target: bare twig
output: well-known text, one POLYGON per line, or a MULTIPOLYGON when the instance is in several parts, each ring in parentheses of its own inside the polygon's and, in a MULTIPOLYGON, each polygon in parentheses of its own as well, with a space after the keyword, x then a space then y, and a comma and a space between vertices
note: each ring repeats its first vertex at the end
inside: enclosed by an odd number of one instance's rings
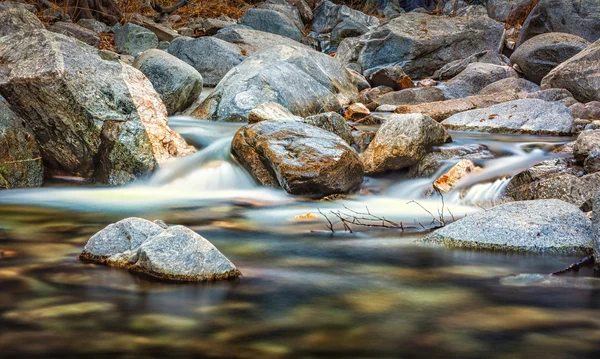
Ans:
POLYGON ((328 223, 327 226, 329 230, 333 233, 335 233, 334 228, 333 230, 333 225, 329 218, 324 214, 322 212, 320 209, 317 209, 320 214, 326 219, 328 223))
POLYGON ((586 266, 590 266, 594 264, 594 256, 592 255, 593 256, 588 256, 584 258, 578 262, 572 264, 568 267, 559 271, 549 274, 553 276, 560 275, 561 275, 571 271, 573 271, 577 272, 581 267, 586 266))

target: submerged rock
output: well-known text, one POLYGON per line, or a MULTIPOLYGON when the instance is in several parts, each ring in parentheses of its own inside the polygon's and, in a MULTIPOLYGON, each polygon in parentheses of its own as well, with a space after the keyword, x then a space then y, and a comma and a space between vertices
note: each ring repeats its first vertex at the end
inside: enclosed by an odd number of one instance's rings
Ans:
POLYGON ((570 110, 562 104, 535 99, 524 99, 507 102, 482 109, 471 110, 459 113, 448 118, 441 123, 447 128, 457 130, 475 131, 499 133, 515 133, 561 135, 568 135, 572 133, 574 121, 570 110))
POLYGON ((0 12, 0 22, 4 24, 0 29, 0 91, 15 112, 26 121, 31 128, 39 145, 46 168, 53 172, 86 178, 113 185, 123 184, 150 173, 160 164, 172 157, 186 155, 191 152, 184 140, 167 126, 167 113, 163 103, 147 78, 136 69, 104 54, 96 49, 70 37, 46 31, 34 15, 24 10, 19 15, 9 11, 0 12))
POLYGON ((207 281, 234 278, 241 275, 238 269, 207 240, 193 231, 183 226, 176 226, 165 228, 147 220, 139 218, 128 218, 110 225, 96 234, 89 240, 80 256, 82 260, 106 264, 110 266, 126 268, 132 271, 144 273, 162 279, 185 281, 207 281))
POLYGON ((261 185, 284 188, 288 193, 316 197, 347 193, 358 188, 363 178, 363 169, 358 154, 341 137, 317 127, 295 121, 264 121, 259 123, 241 128, 234 137, 232 144, 232 153, 238 160, 254 177, 261 185))
POLYGON ((0 143, 3 143, 0 147, 0 189, 5 189, 27 187, 37 187, 42 185, 43 181, 43 165, 38 145, 31 131, 27 126, 25 121, 14 113, 10 108, 4 99, 0 96, 0 143))
POLYGON ((365 172, 371 174, 377 174, 409 167, 419 162, 433 146, 440 145, 451 141, 451 137, 441 125, 429 117, 421 114, 413 114, 409 115, 391 115, 380 128, 362 156, 365 172))
POLYGON ((280 45, 261 52, 252 56, 228 73, 209 96, 192 115, 196 117, 209 120, 235 122, 245 122, 251 110, 261 103, 276 102, 289 110, 292 114, 303 117, 314 115, 326 111, 337 111, 357 97, 358 93, 351 73, 329 56, 304 47, 280 45))
POLYGON ((453 247, 489 250, 507 252, 525 252, 570 255, 584 255, 592 253, 592 229, 591 222, 587 216, 575 206, 559 200, 537 200, 504 204, 487 210, 475 213, 439 229, 421 240, 427 243, 437 243, 453 247))

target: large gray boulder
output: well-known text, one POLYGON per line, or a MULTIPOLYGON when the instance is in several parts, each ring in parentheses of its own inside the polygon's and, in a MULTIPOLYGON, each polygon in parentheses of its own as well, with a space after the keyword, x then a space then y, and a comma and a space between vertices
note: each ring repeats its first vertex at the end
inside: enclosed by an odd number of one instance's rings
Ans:
POLYGON ((258 9, 263 9, 272 10, 280 13, 290 19, 299 30, 302 31, 304 27, 304 24, 299 9, 286 0, 266 0, 266 1, 258 5, 258 9))
POLYGON ((228 73, 209 96, 193 114, 196 118, 233 122, 247 121, 248 113, 259 104, 267 102, 277 102, 294 114, 303 117, 314 115, 326 111, 337 111, 357 97, 358 93, 351 73, 329 56, 303 47, 295 47, 279 45, 254 55, 228 73))
POLYGON ((333 133, 340 137, 350 145, 352 145, 354 141, 353 140, 352 131, 349 125, 343 116, 335 112, 327 112, 324 113, 308 117, 301 121, 307 124, 312 125, 333 133))
POLYGON ((245 13, 239 21, 239 24, 245 25, 257 30, 276 34, 290 38, 296 41, 301 41, 303 36, 301 30, 292 19, 278 11, 268 9, 250 8, 245 13))
POLYGON ((296 121, 263 121, 240 129, 234 137, 232 144, 232 153, 237 159, 254 177, 262 185, 273 187, 281 187, 291 194, 315 197, 322 197, 333 194, 347 193, 357 189, 363 180, 363 168, 358 154, 343 139, 332 133, 317 127, 296 121))
POLYGON ((597 0, 541 0, 530 13, 523 25, 517 43, 517 47, 526 41, 540 34, 551 32, 559 32, 572 34, 585 39, 590 42, 594 42, 600 39, 600 2, 597 0))
POLYGON ((497 50, 485 50, 471 55, 463 59, 453 61, 445 65, 434 73, 433 78, 439 80, 447 80, 453 78, 466 69, 469 64, 474 63, 485 63, 502 66, 509 64, 509 59, 502 55, 498 54, 497 50))
POLYGON ((329 46, 334 48, 338 46, 343 39, 353 37, 359 36, 367 32, 371 29, 379 25, 379 20, 375 17, 367 15, 359 11, 352 9, 347 6, 334 4, 330 1, 323 1, 314 9, 313 17, 312 30, 319 35, 327 34, 329 38, 329 46))
POLYGON ((167 109, 169 115, 184 111, 197 100, 202 91, 203 85, 203 79, 199 72, 190 65, 183 61, 163 51, 156 49, 151 49, 140 54, 136 59, 133 66, 144 73, 160 96, 167 109))
POLYGON ((581 102, 600 101, 600 40, 598 40, 583 51, 554 68, 542 81, 542 89, 557 88, 562 88, 568 90, 575 98, 581 102))
POLYGON ((117 50, 121 53, 129 55, 136 56, 140 53, 147 50, 158 46, 158 37, 151 31, 141 26, 131 23, 127 23, 121 26, 119 25, 113 28, 115 35, 114 39, 117 50))
POLYGON ((0 96, 0 143, 3 143, 0 147, 0 189, 5 189, 25 187, 34 187, 41 186, 43 182, 43 165, 39 149, 31 130, 27 127, 26 122, 12 111, 4 99, 0 96))
POLYGON ((420 161, 432 147, 451 141, 451 137, 441 125, 429 117, 421 114, 411 114, 407 115, 391 115, 378 130, 375 137, 361 156, 366 174, 378 174, 401 169, 414 165, 420 161))
POLYGON ((540 87, 536 84, 528 80, 522 78, 516 77, 510 77, 492 83, 488 85, 479 92, 480 95, 487 95, 497 93, 501 93, 509 91, 522 96, 526 96, 527 94, 536 92, 540 90, 540 87))
POLYGON ((586 40, 574 35, 563 33, 546 33, 534 37, 528 40, 518 47, 514 53, 510 57, 511 63, 518 65, 526 78, 535 83, 540 84, 542 80, 549 72, 560 64, 587 48, 591 44, 586 40))
POLYGON ((420 13, 406 13, 383 24, 362 36, 358 45, 361 46, 357 62, 361 65, 364 74, 368 75, 379 68, 400 65, 411 78, 416 79, 432 76, 436 70, 453 61, 466 58, 474 53, 490 49, 497 49, 501 39, 503 28, 501 24, 486 17, 441 17, 420 13))
POLYGON ((536 0, 486 0, 485 4, 487 11, 487 15, 491 18, 498 21, 502 22, 506 22, 510 17, 511 13, 516 9, 529 6, 536 0))
POLYGON ((82 260, 106 264, 110 266, 126 268, 132 271, 147 274, 161 279, 181 281, 209 281, 239 277, 242 273, 207 240, 193 231, 183 226, 166 227, 140 218, 128 218, 108 226, 96 234, 89 240, 80 256, 82 260))
POLYGON ((559 200, 537 200, 504 204, 490 209, 472 214, 455 222, 451 223, 427 236, 422 241, 428 243, 437 243, 452 247, 479 249, 506 252, 543 253, 567 255, 584 255, 592 253, 592 229, 591 222, 584 213, 575 206, 559 200))
POLYGON ((470 63, 467 68, 445 84, 443 90, 447 98, 462 98, 475 95, 487 86, 495 82, 508 78, 519 78, 518 74, 515 70, 508 66, 500 66, 487 63, 470 63))
POLYGON ((10 9, 23 9, 35 14, 36 12, 37 14, 37 9, 35 5, 18 2, 4 1, 6 2, 0 2, 0 11, 2 11, 10 9))
POLYGON ((240 64, 246 57, 238 46, 214 37, 201 37, 193 39, 188 37, 179 37, 172 42, 169 47, 168 52, 172 55, 184 61, 196 69, 202 76, 204 85, 209 86, 216 86, 227 73, 233 68, 240 64))
POLYGON ((51 172, 81 177, 113 185, 126 183, 150 173, 160 164, 175 156, 187 155, 191 152, 184 140, 167 126, 167 112, 159 96, 154 90, 149 80, 138 70, 119 61, 106 57, 96 49, 70 37, 46 31, 34 14, 24 11, 16 16, 6 11, 0 12, 0 22, 4 24, 18 24, 20 18, 28 17, 28 21, 15 27, 27 30, 10 32, 11 26, 1 27, 0 33, 0 92, 18 115, 24 119, 31 128, 40 147, 45 166, 51 172), (31 25, 37 21, 37 28, 31 25))
POLYGON ((53 32, 58 33, 72 37, 84 42, 91 46, 98 47, 100 44, 100 38, 96 32, 86 28, 74 23, 68 22, 59 21, 49 26, 48 30, 53 32))
POLYGON ((537 99, 521 99, 483 108, 458 113, 446 119, 442 123, 446 128, 454 130, 500 133, 511 133, 557 135, 572 135, 574 120, 570 110, 565 106, 559 103, 545 101, 537 99))
POLYGON ((250 56, 263 50, 271 48, 278 45, 283 45, 305 47, 298 42, 287 37, 267 32, 241 27, 231 27, 223 30, 216 34, 215 37, 230 43, 237 45, 246 56, 250 56))
POLYGON ((377 98, 375 101, 378 105, 392 105, 396 106, 407 105, 411 105, 441 101, 443 101, 447 99, 443 91, 436 87, 419 87, 415 88, 411 88, 393 92, 387 93, 377 98))
POLYGON ((594 198, 593 206, 592 227, 593 234, 594 256, 596 265, 596 269, 600 269, 600 191, 594 198))
MULTIPOLYGON (((549 89, 542 90, 530 93, 526 95, 526 98, 540 99, 545 101, 554 102, 559 102, 568 107, 578 103, 576 99, 574 99, 572 95, 569 91, 564 89, 551 88, 549 89)), ((573 114, 576 119, 577 117, 573 114)))

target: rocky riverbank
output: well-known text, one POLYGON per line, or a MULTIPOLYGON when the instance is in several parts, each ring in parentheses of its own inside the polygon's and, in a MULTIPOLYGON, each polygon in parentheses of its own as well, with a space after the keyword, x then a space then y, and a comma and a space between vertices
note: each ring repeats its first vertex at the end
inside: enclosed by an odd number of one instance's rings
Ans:
POLYGON ((538 163, 509 179, 503 201, 516 203, 494 208, 489 214, 516 233, 494 235, 487 247, 485 238, 459 235, 456 228, 479 232, 479 216, 461 220, 429 237, 439 242, 496 249, 508 246, 536 252, 547 243, 549 250, 589 252, 593 247, 593 227, 583 213, 592 211, 600 185, 600 5, 597 1, 539 0, 501 1, 461 1, 443 6, 408 8, 398 1, 389 1, 376 13, 369 14, 328 1, 269 0, 248 8, 238 20, 226 17, 180 19, 167 16, 154 19, 129 13, 119 25, 87 18, 70 23, 60 16, 40 22, 35 9, 19 3, 3 2, 0 11, 0 137, 6 145, 0 148, 0 189, 43 186, 45 177, 77 177, 89 183, 116 186, 143 180, 164 164, 199 151, 168 126, 167 116, 184 113, 202 121, 244 123, 231 142, 231 154, 259 184, 311 199, 371 195, 363 186, 371 178, 406 172, 412 177, 425 177, 440 162, 458 165, 437 180, 435 188, 451 191, 461 180, 481 170, 469 160, 490 156, 485 147, 444 153, 437 148, 453 140, 450 131, 520 135, 563 136, 568 144, 554 150, 559 158, 538 163), (572 245, 561 243, 571 217, 587 229, 578 233, 572 245), (541 215, 534 228, 522 223, 529 210, 541 215), (99 48, 106 36, 114 37, 115 52, 99 48), (205 99, 200 98, 205 86, 215 87, 205 99), (546 231, 547 222, 557 226, 546 231))

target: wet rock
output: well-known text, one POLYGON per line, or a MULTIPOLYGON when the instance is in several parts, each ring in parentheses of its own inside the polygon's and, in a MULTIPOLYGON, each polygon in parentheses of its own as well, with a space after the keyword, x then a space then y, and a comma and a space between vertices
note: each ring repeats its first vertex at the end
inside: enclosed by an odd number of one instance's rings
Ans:
POLYGON ((279 45, 254 55, 228 73, 211 94, 192 115, 200 118, 221 121, 246 121, 249 113, 256 105, 266 102, 277 102, 294 114, 303 117, 329 111, 337 111, 354 100, 358 95, 352 76, 344 67, 327 55, 302 47, 294 47, 279 45))
POLYGON ((275 34, 256 30, 249 28, 231 27, 221 31, 214 37, 236 45, 241 48, 242 53, 247 56, 250 56, 258 52, 280 45, 286 45, 296 47, 304 47, 308 49, 309 47, 289 38, 275 34))
POLYGON ((390 87, 395 91, 399 91, 404 89, 411 88, 415 87, 413 82, 403 71, 402 67, 398 66, 394 66, 392 67, 388 67, 378 70, 371 74, 368 78, 370 83, 372 87, 383 86, 390 87))
POLYGON ((239 24, 245 25, 257 30, 276 34, 290 38, 296 41, 302 41, 302 34, 301 30, 294 21, 287 16, 277 11, 266 9, 250 8, 245 13, 243 17, 239 19, 239 24))
POLYGON ((417 88, 412 88, 385 94, 373 100, 379 105, 395 105, 393 106, 412 105, 434 102, 447 100, 443 91, 436 87, 421 87, 417 88))
POLYGON ((530 13, 523 25, 517 43, 517 47, 526 41, 540 34, 551 32, 559 32, 572 34, 593 42, 600 38, 600 3, 596 0, 581 0, 577 1, 567 0, 541 0, 537 5, 530 13))
POLYGON ((455 163, 464 159, 472 160, 485 159, 492 159, 496 157, 487 147, 480 145, 461 145, 459 146, 445 146, 436 148, 425 156, 419 163, 411 167, 409 171, 408 176, 412 178, 419 177, 428 177, 432 176, 444 165, 455 163))
POLYGON ((139 218, 128 218, 110 225, 96 234, 89 240, 80 256, 82 260, 105 264, 112 266, 126 268, 132 271, 144 273, 162 279, 185 281, 202 281, 233 278, 237 277, 241 274, 233 264, 225 257, 208 241, 193 231, 183 226, 173 226, 166 229, 152 222, 139 218))
POLYGON ((526 94, 536 92, 540 90, 540 87, 536 84, 532 82, 525 79, 514 77, 510 77, 495 82, 488 85, 481 90, 479 94, 483 95, 487 95, 496 93, 500 93, 508 91, 513 91, 517 95, 522 96, 526 96, 526 94))
POLYGON ((469 64, 474 63, 486 63, 500 66, 507 65, 509 61, 509 59, 500 54, 495 50, 485 50, 471 55, 463 59, 455 60, 445 65, 434 73, 433 78, 440 80, 447 80, 453 78, 466 69, 469 64))
POLYGON ((600 269, 600 192, 595 195, 593 204, 592 227, 593 234, 594 254, 596 266, 596 269, 600 269))
POLYGON ((446 119, 442 123, 446 128, 457 130, 476 131, 498 133, 515 133, 561 135, 570 135, 573 130, 573 117, 569 109, 562 104, 533 99, 522 99, 496 105, 486 108, 461 112, 446 119))
MULTIPOLYGON (((527 94, 525 98, 538 99, 551 102, 559 102, 568 107, 578 103, 573 97, 571 93, 568 90, 551 88, 551 89, 542 90, 528 94, 527 94)), ((577 117, 574 112, 573 114, 576 119, 577 117)))
POLYGON ((586 255, 592 251, 592 235, 591 222, 584 213, 575 206, 559 200, 538 200, 503 204, 481 212, 474 213, 442 228, 425 237, 422 241, 428 243, 437 243, 453 247, 480 249, 499 251, 561 254, 566 255, 586 255))
POLYGON ((588 47, 591 44, 586 40, 574 35, 563 33, 546 33, 534 37, 521 44, 511 56, 510 59, 512 64, 516 64, 524 74, 526 78, 535 83, 540 84, 543 78, 552 70, 560 64, 574 56, 588 47))
POLYGON ((193 39, 186 37, 181 37, 176 39, 170 44, 168 53, 186 62, 198 71, 201 75, 206 86, 216 86, 227 73, 233 68, 241 63, 246 57, 242 53, 239 47, 220 39, 212 37, 202 37, 193 39))
POLYGON ((550 72, 542 81, 542 89, 555 88, 561 88, 566 89, 580 102, 600 101, 600 40, 599 40, 575 56, 564 62, 550 72))
POLYGON ((417 79, 431 76, 437 70, 446 64, 455 60, 466 58, 474 53, 498 47, 503 30, 501 24, 486 17, 440 17, 418 13, 407 13, 385 23, 362 36, 359 44, 362 48, 358 59, 364 74, 368 75, 380 68, 400 65, 411 78, 417 79))
POLYGON ((478 94, 482 89, 491 84, 500 80, 508 78, 518 78, 517 72, 509 66, 501 66, 484 63, 473 63, 468 65, 466 69, 446 83, 445 87, 443 88, 444 92, 448 98, 462 98, 478 94))
POLYGON ((42 185, 43 181, 43 165, 39 149, 31 130, 27 127, 26 122, 12 111, 4 99, 0 96, 0 143, 4 143, 0 148, 0 189, 5 189, 27 187, 37 187, 42 185))
POLYGON ((369 174, 377 174, 409 167, 419 162, 433 146, 440 145, 451 141, 451 137, 442 126, 429 117, 421 114, 412 114, 410 115, 391 115, 380 128, 372 142, 362 156, 365 172, 369 174))
POLYGON ((400 114, 417 113, 422 113, 427 115, 438 121, 442 121, 450 117, 455 114, 475 109, 483 109, 495 105, 519 99, 520 96, 511 91, 487 95, 483 95, 473 96, 461 99, 455 99, 414 105, 398 106, 395 112, 400 114))
POLYGON ((281 120, 302 121, 304 118, 294 115, 285 108, 279 104, 274 102, 267 102, 259 105, 250 111, 248 118, 248 123, 251 124, 271 120, 281 120))
POLYGON ((183 111, 189 107, 199 96, 202 91, 203 83, 202 75, 188 64, 172 55, 160 50, 154 49, 150 49, 140 54, 136 59, 133 66, 144 73, 160 96, 167 109, 168 115, 172 115, 183 111))
POLYGON ((347 6, 334 4, 330 1, 323 1, 314 9, 313 17, 312 30, 318 34, 330 34, 329 42, 331 47, 337 47, 343 39, 353 37, 359 36, 367 32, 372 28, 379 25, 379 20, 372 16, 367 15, 359 11, 352 9, 347 6))
POLYGON ((346 120, 352 121, 356 121, 361 119, 369 115, 370 115, 370 113, 369 109, 365 107, 366 106, 361 103, 355 103, 348 106, 348 107, 344 112, 344 116, 346 120))
POLYGON ((113 30, 115 34, 114 38, 117 50, 121 53, 136 56, 140 53, 147 50, 158 46, 158 38, 153 32, 141 26, 136 25, 132 23, 127 23, 124 25, 115 27, 113 30))
POLYGON ((97 33, 93 31, 73 23, 69 22, 57 22, 52 25, 48 27, 48 30, 57 33, 72 37, 84 42, 91 46, 98 47, 100 43, 100 38, 97 33))
POLYGON ((433 187, 438 190, 445 193, 449 192, 458 184, 460 180, 468 175, 473 174, 480 172, 482 168, 477 166, 470 160, 466 159, 462 159, 455 165, 449 170, 434 181, 433 187))
MULTIPOLYGON (((165 108, 159 96, 145 76, 134 68, 106 56, 101 52, 72 38, 43 30, 39 23, 40 28, 11 33, 0 38, 0 92, 18 115, 28 122, 40 147, 45 166, 50 172, 82 177, 113 185, 123 184, 148 174, 160 164, 172 157, 190 154, 190 149, 180 136, 168 128, 165 108), (63 61, 48 61, 49 58, 59 58, 63 61)), ((31 13, 25 12, 20 15, 29 14, 31 22, 38 21, 31 13)), ((18 17, 13 17, 5 23, 14 23, 18 17)), ((0 17, 5 16, 6 11, 0 13, 0 17)))
POLYGON ((274 187, 282 186, 290 194, 322 197, 333 194, 347 193, 358 188, 362 182, 363 170, 358 154, 343 140, 334 134, 314 126, 294 121, 264 121, 257 124, 245 126, 236 133, 232 145, 232 153, 249 172, 263 185, 274 187))
POLYGON ((81 20, 77 21, 77 25, 93 31, 96 33, 107 33, 111 31, 109 26, 105 24, 104 23, 94 19, 79 19, 81 20))
POLYGON ((318 127, 325 130, 333 133, 337 135, 349 144, 351 145, 354 143, 351 128, 343 117, 337 113, 333 112, 328 112, 308 117, 301 121, 307 124, 318 127))

